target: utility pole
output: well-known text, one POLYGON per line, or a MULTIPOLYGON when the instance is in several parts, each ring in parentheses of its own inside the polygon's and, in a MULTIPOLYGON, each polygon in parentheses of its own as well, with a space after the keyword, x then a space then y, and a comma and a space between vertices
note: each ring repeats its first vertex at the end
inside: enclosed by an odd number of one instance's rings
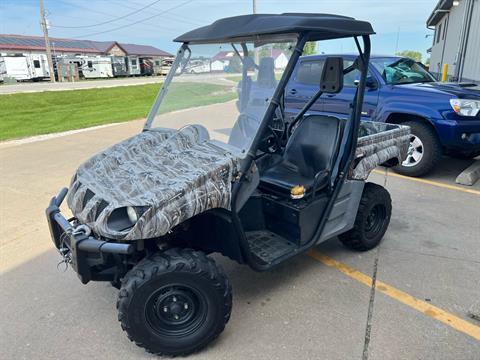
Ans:
MULTIPOLYGON (((258 49, 254 48, 254 60, 255 64, 259 65, 259 54, 258 49)), ((257 13, 256 0, 252 0, 252 10, 253 14, 255 14, 257 13)))
POLYGON ((40 0, 40 21, 44 35, 45 45, 47 55, 47 59, 49 67, 50 73, 50 78, 51 82, 55 82, 55 77, 52 57, 48 32, 48 28, 46 19, 45 15, 44 4, 44 0, 40 0))

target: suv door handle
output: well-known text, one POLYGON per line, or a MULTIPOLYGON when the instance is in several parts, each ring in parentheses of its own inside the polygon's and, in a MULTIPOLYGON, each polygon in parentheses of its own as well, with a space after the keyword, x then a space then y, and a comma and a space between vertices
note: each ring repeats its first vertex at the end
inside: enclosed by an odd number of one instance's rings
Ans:
POLYGON ((292 89, 288 92, 290 92, 290 94, 294 95, 298 92, 297 91, 296 89, 292 89))

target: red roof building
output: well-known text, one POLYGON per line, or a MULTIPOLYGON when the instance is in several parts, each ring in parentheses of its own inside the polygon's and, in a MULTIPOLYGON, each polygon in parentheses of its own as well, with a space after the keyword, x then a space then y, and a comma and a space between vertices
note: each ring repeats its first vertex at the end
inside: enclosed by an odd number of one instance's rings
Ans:
MULTIPOLYGON (((51 47, 54 54, 69 54, 92 55, 118 55, 123 56, 132 55, 150 57, 174 57, 169 53, 152 46, 147 45, 129 44, 125 44, 114 41, 102 41, 80 40, 60 38, 50 38, 51 47)), ((29 36, 9 34, 0 34, 0 53, 5 53, 10 54, 14 53, 41 52, 46 52, 44 38, 40 36, 29 36)))

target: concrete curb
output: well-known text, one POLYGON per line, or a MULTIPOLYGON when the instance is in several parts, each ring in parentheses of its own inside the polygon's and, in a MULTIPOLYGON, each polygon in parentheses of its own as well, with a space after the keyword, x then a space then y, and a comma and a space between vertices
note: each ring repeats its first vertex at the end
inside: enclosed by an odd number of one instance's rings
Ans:
POLYGON ((480 302, 476 302, 478 303, 473 304, 469 310, 468 311, 468 316, 476 320, 480 321, 480 302))
POLYGON ((456 179, 456 183, 463 185, 472 186, 480 177, 480 160, 476 160, 473 164, 463 171, 456 179))
MULTIPOLYGON (((21 145, 26 144, 49 140, 70 135, 72 135, 84 132, 96 130, 109 127, 116 126, 127 122, 117 122, 115 123, 106 124, 95 126, 79 129, 71 130, 60 132, 47 134, 37 135, 29 137, 11 140, 8 140, 0 142, 0 149, 21 145)), ((140 120, 139 119, 135 119, 130 121, 140 120)))

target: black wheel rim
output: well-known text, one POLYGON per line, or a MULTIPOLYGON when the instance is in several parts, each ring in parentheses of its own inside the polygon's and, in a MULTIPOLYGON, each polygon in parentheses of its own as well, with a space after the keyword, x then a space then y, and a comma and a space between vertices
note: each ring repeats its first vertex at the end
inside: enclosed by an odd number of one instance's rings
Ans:
POLYGON ((365 220, 365 233, 368 238, 373 238, 378 235, 378 233, 382 230, 385 225, 387 217, 387 213, 385 207, 382 205, 378 204, 373 206, 370 211, 365 220))
POLYGON ((152 329, 159 334, 165 336, 186 336, 195 332, 204 323, 207 313, 207 305, 205 296, 195 289, 184 285, 168 285, 157 290, 150 296, 145 305, 145 315, 147 322, 152 329))

